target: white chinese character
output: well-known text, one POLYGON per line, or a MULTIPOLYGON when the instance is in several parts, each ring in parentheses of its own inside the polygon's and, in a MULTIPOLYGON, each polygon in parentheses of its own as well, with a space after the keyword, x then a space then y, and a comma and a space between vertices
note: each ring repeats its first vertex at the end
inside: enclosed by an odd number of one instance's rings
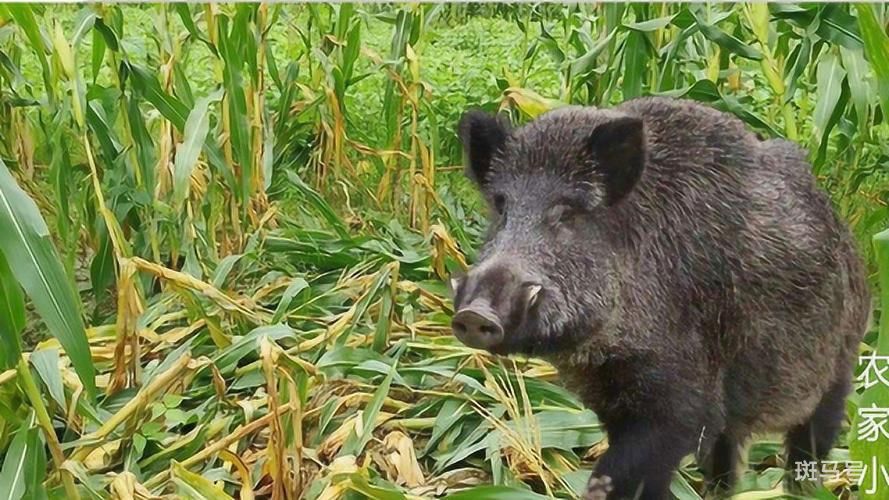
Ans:
POLYGON ((801 462, 796 462, 794 465, 795 481, 818 481, 818 461, 803 461, 801 462))
POLYGON ((884 375, 889 368, 889 356, 881 356, 871 353, 872 354, 859 356, 859 365, 867 361, 867 366, 857 378, 856 381, 863 381, 865 390, 879 383, 889 386, 889 381, 884 375))
MULTIPOLYGON (((889 472, 884 465, 880 465, 879 467, 883 480, 883 482, 885 486, 889 486, 889 472)), ((872 456, 874 464, 874 467, 876 467, 877 458, 872 456)), ((875 487, 875 491, 876 493, 876 489, 875 487)))
POLYGON ((840 465, 843 462, 835 461, 822 461, 821 480, 824 482, 835 481, 840 479, 843 471, 840 465))
POLYGON ((859 416, 863 419, 859 422, 858 429, 857 439, 872 442, 877 441, 881 436, 889 439, 889 432, 885 427, 886 423, 889 418, 889 408, 878 408, 873 403, 871 408, 859 408, 859 416))
MULTIPOLYGON (((878 468, 877 457, 873 456, 871 461, 870 468, 866 463, 863 468, 862 477, 866 475, 868 470, 872 471, 870 483, 870 486, 865 490, 868 495, 874 495, 878 490, 877 486, 878 482, 878 468)), ((885 485, 889 485, 889 471, 887 471, 884 465, 879 465, 879 473, 881 473, 885 485)))
POLYGON ((867 469, 866 465, 861 461, 846 461, 846 474, 851 484, 860 486, 864 478, 864 475, 867 469))

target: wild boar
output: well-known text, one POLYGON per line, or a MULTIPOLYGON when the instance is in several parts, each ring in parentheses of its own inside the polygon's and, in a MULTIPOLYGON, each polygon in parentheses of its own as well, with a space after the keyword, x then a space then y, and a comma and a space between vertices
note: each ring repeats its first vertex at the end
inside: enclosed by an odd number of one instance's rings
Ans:
POLYGON ((840 430, 857 348, 867 325, 870 308, 869 286, 851 234, 817 184, 801 148, 783 139, 761 140, 737 118, 693 101, 641 97, 611 109, 571 106, 549 112, 515 130, 504 119, 478 111, 466 112, 458 128, 466 155, 466 171, 490 205, 490 229, 476 262, 466 275, 455 279, 453 332, 464 344, 499 354, 519 353, 552 361, 562 379, 600 418, 609 436, 609 448, 595 466, 587 497, 666 499, 673 472, 685 456, 695 453, 712 488, 731 488, 742 445, 754 431, 786 432, 787 467, 826 456, 840 430))

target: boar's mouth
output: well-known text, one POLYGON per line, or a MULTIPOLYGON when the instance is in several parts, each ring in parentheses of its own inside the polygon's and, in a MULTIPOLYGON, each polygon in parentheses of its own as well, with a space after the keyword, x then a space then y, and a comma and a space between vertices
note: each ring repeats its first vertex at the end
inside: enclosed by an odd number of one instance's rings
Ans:
POLYGON ((456 279, 453 288, 458 290, 455 296, 456 312, 452 319, 452 329, 455 336, 465 345, 494 352, 503 350, 504 344, 510 343, 512 338, 507 339, 504 332, 509 332, 511 338, 515 331, 525 324, 531 310, 535 309, 541 295, 542 285, 535 282, 512 282, 505 285, 495 280, 475 280, 467 288, 465 280, 456 279))
POLYGON ((475 298, 467 304, 459 304, 451 322, 453 334, 466 346, 486 350, 491 353, 499 355, 518 354, 544 356, 571 348, 571 342, 567 339, 559 320, 560 314, 553 309, 547 297, 555 291, 551 289, 544 290, 541 285, 534 283, 523 284, 525 298, 515 301, 510 309, 498 311, 486 298, 475 298))
POLYGON ((506 328, 501 342, 485 349, 495 355, 519 354, 525 356, 542 358, 552 361, 584 350, 587 343, 601 336, 605 326, 603 321, 587 317, 570 320, 553 308, 541 307, 525 317, 523 321, 515 328, 506 328))
POLYGON ((570 333, 580 329, 566 329, 567 324, 572 318, 561 286, 541 273, 500 257, 482 262, 465 275, 452 277, 449 284, 453 295, 455 311, 451 324, 454 335, 466 346, 486 350, 494 354, 521 354, 542 356, 571 348, 570 333))

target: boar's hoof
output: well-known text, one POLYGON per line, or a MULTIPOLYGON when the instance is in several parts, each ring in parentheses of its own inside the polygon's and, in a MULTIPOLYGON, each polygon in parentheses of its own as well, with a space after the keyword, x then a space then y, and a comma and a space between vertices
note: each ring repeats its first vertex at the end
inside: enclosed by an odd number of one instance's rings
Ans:
POLYGON ((587 487, 586 492, 583 498, 585 500, 606 500, 608 494, 613 488, 611 478, 608 476, 594 476, 590 478, 587 487))

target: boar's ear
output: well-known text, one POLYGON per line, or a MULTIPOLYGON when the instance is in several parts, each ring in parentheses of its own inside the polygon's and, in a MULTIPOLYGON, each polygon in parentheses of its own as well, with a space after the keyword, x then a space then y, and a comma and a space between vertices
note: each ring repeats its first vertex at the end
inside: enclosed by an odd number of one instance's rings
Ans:
POLYGON ((618 202, 630 192, 640 177, 645 164, 645 135, 643 121, 639 118, 627 116, 610 120, 597 126, 589 138, 587 145, 589 152, 596 163, 598 172, 604 184, 605 192, 605 204, 609 206, 618 202))
POLYGON ((465 174, 481 188, 484 188, 494 155, 504 144, 509 133, 509 127, 504 117, 490 114, 480 110, 473 110, 465 113, 459 123, 459 135, 463 145, 466 161, 465 174))

